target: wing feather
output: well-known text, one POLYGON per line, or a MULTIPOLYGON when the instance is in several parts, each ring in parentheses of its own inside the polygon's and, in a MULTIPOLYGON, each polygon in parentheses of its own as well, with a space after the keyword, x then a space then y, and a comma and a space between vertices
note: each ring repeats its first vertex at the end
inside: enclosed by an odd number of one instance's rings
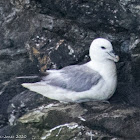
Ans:
POLYGON ((42 81, 50 85, 57 86, 66 89, 78 92, 80 92, 88 90, 92 87, 96 85, 102 77, 101 76, 98 72, 94 71, 85 65, 76 65, 72 66, 69 66, 57 71, 55 70, 48 71, 48 75, 43 77, 42 76, 42 81))

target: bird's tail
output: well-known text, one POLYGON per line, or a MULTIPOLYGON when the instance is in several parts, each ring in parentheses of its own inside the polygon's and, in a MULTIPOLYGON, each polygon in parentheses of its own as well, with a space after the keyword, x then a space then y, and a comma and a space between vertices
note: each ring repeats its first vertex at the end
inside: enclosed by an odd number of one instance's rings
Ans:
POLYGON ((51 99, 59 100, 63 101, 68 100, 64 93, 68 92, 67 90, 61 89, 61 88, 49 85, 43 82, 37 82, 35 83, 23 83, 22 86, 29 89, 29 90, 40 94, 51 99))
POLYGON ((24 84, 20 84, 24 87, 30 89, 31 86, 33 86, 33 83, 22 83, 24 84))
POLYGON ((21 84, 22 86, 30 90, 30 91, 34 91, 35 92, 43 95, 46 96, 46 94, 49 89, 48 87, 50 87, 45 84, 46 83, 43 84, 39 82, 35 82, 37 83, 25 83, 21 84))

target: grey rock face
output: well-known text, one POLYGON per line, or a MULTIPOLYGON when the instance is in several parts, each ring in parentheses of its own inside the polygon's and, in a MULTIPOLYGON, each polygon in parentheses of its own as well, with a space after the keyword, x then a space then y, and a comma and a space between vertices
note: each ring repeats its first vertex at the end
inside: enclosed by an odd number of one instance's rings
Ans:
MULTIPOLYGON (((12 134, 15 135, 20 133, 28 139, 32 139, 33 137, 36 139, 52 140, 57 139, 63 140, 74 139, 79 139, 77 140, 84 139, 82 140, 91 139, 107 139, 109 140, 114 138, 118 140, 125 139, 138 139, 140 135, 139 129, 140 123, 139 116, 140 118, 140 109, 124 105, 120 105, 112 104, 112 105, 99 102, 87 102, 89 103, 75 104, 70 104, 52 103, 45 106, 41 106, 31 111, 24 115, 16 121, 16 125, 9 126, 8 131, 5 133, 8 135, 12 134)), ((2 135, 6 128, 8 127, 4 127, 4 128, 0 130, 0 135, 2 135)))
POLYGON ((22 132, 30 137, 39 135, 39 138, 57 139, 59 134, 59 139, 88 139, 90 138, 97 139, 102 137, 108 139, 114 138, 121 139, 125 138, 128 139, 139 139, 139 115, 140 99, 140 38, 139 34, 140 30, 140 4, 139 0, 116 0, 52 0, 1 0, 0 5, 0 107, 0 119, 1 117, 0 126, 0 134, 14 134, 22 132), (43 108, 50 103, 57 103, 57 101, 53 101, 31 92, 25 90, 20 84, 24 82, 34 82, 38 79, 17 79, 17 76, 38 75, 39 71, 43 72, 49 69, 59 69, 66 66, 74 64, 81 64, 90 60, 88 53, 90 42, 97 37, 102 37, 111 41, 114 47, 114 49, 120 57, 119 63, 117 63, 118 75, 118 86, 114 96, 110 100, 111 105, 109 105, 98 103, 86 103, 81 106, 77 104, 73 105, 61 105, 57 107, 49 108, 43 108), (27 118, 27 123, 23 122, 18 122, 17 119, 26 113, 27 113, 32 110, 27 118), (32 119, 32 114, 36 113, 37 107, 41 105, 45 113, 35 114, 35 115, 30 123, 29 115, 32 119), (81 121, 77 116, 77 111, 82 116, 81 121), (43 117, 46 121, 41 121, 43 117), (16 127, 17 131, 13 132, 16 127), (33 122, 37 119, 37 122, 33 122), (65 137, 66 135, 70 137, 65 137))
POLYGON ((24 74, 30 70, 28 69, 32 69, 29 66, 33 65, 29 60, 28 58, 27 51, 24 46, 29 39, 33 32, 34 32, 35 28, 33 28, 32 18, 29 18, 33 16, 32 12, 29 12, 30 3, 29 3, 26 1, 22 2, 24 1, 12 0, 13 1, 6 0, 2 0, 0 5, 1 13, 0 31, 0 74, 1 80, 0 78, 0 83, 10 79, 12 77, 14 77, 18 75, 24 74))

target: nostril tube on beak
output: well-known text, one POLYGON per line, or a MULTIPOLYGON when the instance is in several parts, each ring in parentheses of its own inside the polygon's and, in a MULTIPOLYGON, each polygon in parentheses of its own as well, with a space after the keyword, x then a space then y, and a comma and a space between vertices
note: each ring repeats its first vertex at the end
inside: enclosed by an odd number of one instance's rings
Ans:
POLYGON ((116 63, 117 62, 119 61, 119 56, 115 54, 114 50, 113 50, 108 53, 116 63))
POLYGON ((110 53, 114 54, 115 56, 116 54, 113 49, 110 53))

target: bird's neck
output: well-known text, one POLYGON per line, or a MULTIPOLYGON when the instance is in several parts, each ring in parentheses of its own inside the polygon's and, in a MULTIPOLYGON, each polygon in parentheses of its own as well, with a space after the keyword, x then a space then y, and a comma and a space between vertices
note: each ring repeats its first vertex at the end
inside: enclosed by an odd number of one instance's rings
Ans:
POLYGON ((103 61, 95 61, 93 60, 87 63, 87 65, 92 69, 98 72, 105 78, 109 77, 107 76, 112 76, 112 77, 116 76, 116 66, 114 62, 109 60, 103 61))

